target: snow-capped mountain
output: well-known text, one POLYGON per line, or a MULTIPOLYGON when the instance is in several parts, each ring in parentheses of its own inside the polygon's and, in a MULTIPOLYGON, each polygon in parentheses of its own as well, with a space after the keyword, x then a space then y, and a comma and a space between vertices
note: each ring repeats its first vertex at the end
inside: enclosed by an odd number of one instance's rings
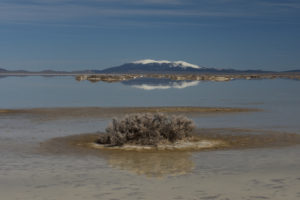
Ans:
POLYGON ((144 60, 140 60, 132 62, 132 63, 137 64, 145 64, 143 65, 150 64, 167 64, 171 67, 178 67, 187 68, 189 67, 197 69, 203 68, 197 65, 193 64, 183 61, 176 61, 172 62, 167 60, 158 60, 146 59, 144 60))
POLYGON ((178 61, 158 60, 147 59, 143 60, 140 60, 124 64, 120 66, 110 68, 102 70, 100 73, 118 73, 122 74, 127 73, 180 73, 190 73, 197 72, 197 71, 206 69, 208 68, 201 67, 195 64, 193 64, 183 61, 178 61))

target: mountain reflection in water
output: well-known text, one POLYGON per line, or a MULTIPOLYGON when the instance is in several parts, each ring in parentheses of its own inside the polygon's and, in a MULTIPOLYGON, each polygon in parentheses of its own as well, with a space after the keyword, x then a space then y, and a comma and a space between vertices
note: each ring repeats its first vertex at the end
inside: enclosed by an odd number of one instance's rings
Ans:
POLYGON ((199 81, 178 80, 164 79, 154 78, 137 78, 139 79, 135 79, 124 81, 122 81, 122 84, 136 88, 146 90, 166 89, 170 89, 173 88, 177 89, 181 89, 193 86, 196 86, 201 82, 199 81))

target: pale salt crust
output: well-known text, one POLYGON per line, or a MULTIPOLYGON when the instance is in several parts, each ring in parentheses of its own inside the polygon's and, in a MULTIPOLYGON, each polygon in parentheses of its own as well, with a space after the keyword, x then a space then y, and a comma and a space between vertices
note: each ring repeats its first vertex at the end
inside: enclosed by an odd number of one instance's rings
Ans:
POLYGON ((223 146, 224 142, 216 140, 201 140, 199 141, 182 141, 176 142, 172 144, 160 144, 156 146, 144 145, 145 146, 139 145, 132 145, 128 144, 121 146, 110 146, 94 143, 89 143, 89 146, 93 148, 100 149, 106 149, 131 151, 148 150, 197 150, 214 148, 219 146, 223 146))

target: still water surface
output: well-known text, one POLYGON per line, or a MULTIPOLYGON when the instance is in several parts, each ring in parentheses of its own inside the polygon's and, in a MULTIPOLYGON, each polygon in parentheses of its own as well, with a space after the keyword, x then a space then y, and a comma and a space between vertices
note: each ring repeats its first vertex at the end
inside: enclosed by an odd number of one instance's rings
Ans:
MULTIPOLYGON (((0 115, 0 189, 1 199, 146 199, 216 199, 221 200, 230 199, 288 199, 295 200, 300 199, 300 146, 273 148, 234 150, 168 154, 112 154, 105 156, 101 156, 85 154, 45 154, 38 151, 40 143, 52 138, 97 131, 103 131, 111 119, 101 118, 62 118, 49 120, 37 119, 30 116, 6 115, 0 115)), ((192 116, 199 128, 246 128, 282 131, 300 133, 300 82, 291 80, 239 80, 224 82, 170 83, 166 81, 154 84, 152 80, 140 81, 135 81, 131 83, 78 82, 72 77, 40 77, 10 77, 0 78, 0 108, 71 107, 97 106, 101 107, 146 106, 183 106, 238 107, 261 108, 263 112, 258 112, 227 114, 215 114, 192 116)))
POLYGON ((83 107, 87 106, 110 107, 165 106, 235 107, 261 108, 265 112, 253 113, 242 113, 239 115, 206 117, 207 118, 199 120, 195 119, 201 127, 210 127, 213 125, 219 127, 230 127, 234 126, 245 127, 273 128, 274 129, 300 131, 300 81, 279 79, 271 80, 238 80, 227 82, 197 82, 197 84, 175 83, 169 82, 165 80, 161 81, 153 80, 149 83, 149 80, 129 81, 122 83, 110 83, 100 82, 92 83, 87 81, 77 82, 73 76, 61 77, 48 77, 32 76, 30 77, 5 77, 0 79, 0 108, 23 108, 46 107, 83 107), (143 89, 145 85, 152 86, 152 90, 147 90, 143 89), (185 85, 185 87, 174 87, 174 84, 181 85, 185 85))
POLYGON ((31 76, 27 77, 6 77, 0 78, 0 87, 1 97, 0 102, 2 108, 17 108, 44 107, 87 106, 99 106, 104 107, 127 106, 227 106, 248 106, 260 107, 264 105, 269 108, 285 106, 293 106, 299 102, 300 96, 300 81, 276 79, 277 80, 238 80, 227 82, 198 82, 195 84, 187 84, 181 83, 181 87, 172 87, 172 83, 162 81, 159 85, 165 87, 159 87, 148 90, 143 89, 142 85, 152 85, 143 82, 133 83, 129 81, 122 83, 111 83, 99 82, 93 83, 86 81, 78 82, 72 77, 50 77, 31 76))

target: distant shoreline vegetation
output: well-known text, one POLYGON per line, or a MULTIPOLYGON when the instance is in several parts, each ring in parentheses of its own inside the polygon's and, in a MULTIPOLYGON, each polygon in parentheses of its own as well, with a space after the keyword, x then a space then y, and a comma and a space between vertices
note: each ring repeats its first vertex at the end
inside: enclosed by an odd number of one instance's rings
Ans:
POLYGON ((283 79, 300 80, 300 73, 268 73, 264 74, 106 74, 84 75, 77 75, 76 78, 77 81, 83 81, 87 80, 91 82, 98 82, 100 81, 112 83, 115 82, 124 82, 124 84, 129 83, 125 81, 136 80, 134 81, 141 80, 154 79, 158 82, 162 80, 179 81, 209 81, 220 82, 236 80, 250 80, 273 79, 283 79))

